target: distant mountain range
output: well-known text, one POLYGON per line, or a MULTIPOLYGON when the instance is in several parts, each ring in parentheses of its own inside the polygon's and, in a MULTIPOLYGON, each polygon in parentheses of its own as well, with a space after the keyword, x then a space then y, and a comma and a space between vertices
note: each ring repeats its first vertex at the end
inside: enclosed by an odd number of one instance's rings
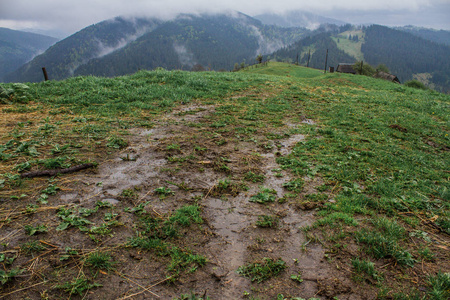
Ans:
POLYGON ((10 74, 4 76, 3 80, 9 82, 35 82, 43 80, 41 67, 46 67, 50 78, 57 80, 80 75, 115 76, 133 73, 141 69, 153 69, 159 67, 170 69, 195 70, 231 70, 235 64, 253 64, 257 55, 262 54, 267 58, 294 62, 298 59, 299 64, 306 65, 309 56, 309 67, 324 69, 325 50, 329 51, 328 66, 335 66, 339 63, 352 63, 359 59, 374 66, 384 64, 403 81, 415 78, 440 91, 449 92, 450 82, 450 48, 448 44, 448 31, 439 31, 420 29, 411 26, 394 29, 377 25, 367 26, 356 26, 306 13, 294 12, 281 15, 269 14, 257 16, 258 20, 238 12, 224 14, 181 15, 170 21, 146 18, 127 18, 119 17, 92 25, 55 44, 46 51, 10 74), (314 30, 308 30, 305 26, 312 28, 324 23, 314 30))
POLYGON ((45 66, 51 79, 62 79, 75 75, 115 76, 135 72, 139 69, 152 69, 158 67, 191 70, 193 66, 199 64, 208 69, 230 69, 235 63, 244 61, 253 62, 257 54, 267 54, 298 40, 310 32, 304 28, 285 28, 269 25, 264 25, 259 21, 241 13, 236 12, 227 14, 201 15, 191 15, 183 14, 170 21, 140 18, 133 19, 117 18, 99 23, 88 27, 56 44, 41 55, 6 77, 6 81, 42 81, 41 67, 45 66))
POLYGON ((5 28, 0 28, 0 82, 3 76, 17 69, 38 54, 43 52, 58 41, 58 39, 52 37, 26 32, 13 30, 5 28))
POLYGON ((438 30, 412 26, 405 26, 401 27, 395 27, 394 29, 410 33, 412 34, 423 38, 440 44, 444 44, 448 46, 450 46, 450 31, 444 30, 438 30))

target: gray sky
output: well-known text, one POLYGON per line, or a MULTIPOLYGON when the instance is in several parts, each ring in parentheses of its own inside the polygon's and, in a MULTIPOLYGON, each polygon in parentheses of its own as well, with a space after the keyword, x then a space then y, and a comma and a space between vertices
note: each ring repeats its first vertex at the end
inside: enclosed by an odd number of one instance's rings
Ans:
POLYGON ((67 35, 71 34, 87 26, 116 16, 125 15, 152 16, 168 18, 182 12, 186 13, 228 10, 237 10, 252 16, 266 12, 280 12, 297 9, 306 11, 352 23, 361 24, 373 23, 390 26, 403 25, 411 25, 450 30, 450 0, 307 0, 186 0, 26 0, 0 0, 0 27, 4 27, 21 30, 26 29, 37 29, 62 32, 67 35))

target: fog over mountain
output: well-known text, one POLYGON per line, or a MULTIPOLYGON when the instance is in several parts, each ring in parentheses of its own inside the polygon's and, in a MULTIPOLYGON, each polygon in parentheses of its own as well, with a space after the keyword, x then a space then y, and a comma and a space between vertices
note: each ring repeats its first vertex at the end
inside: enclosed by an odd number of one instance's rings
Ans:
POLYGON ((317 29, 321 24, 327 24, 344 25, 345 22, 338 20, 317 15, 299 10, 291 11, 278 14, 276 13, 267 13, 255 16, 255 18, 262 21, 263 23, 271 25, 275 25, 283 27, 303 27, 308 29, 313 30, 317 29))
POLYGON ((191 1, 171 0, 130 0, 126 1, 118 0, 87 0, 69 1, 47 0, 16 0, 7 2, 3 0, 0 4, 0 26, 14 29, 43 30, 47 32, 63 31, 67 36, 95 23, 118 16, 154 17, 166 20, 170 19, 181 13, 222 12, 226 10, 237 10, 251 16, 276 13, 287 13, 298 10, 333 19, 353 24, 364 24, 373 23, 392 26, 412 25, 442 29, 450 29, 450 2, 446 0, 369 0, 365 1, 353 0, 321 0, 315 1, 297 0, 261 1, 252 0, 246 1, 231 0, 227 1, 209 0, 195 0, 191 1))

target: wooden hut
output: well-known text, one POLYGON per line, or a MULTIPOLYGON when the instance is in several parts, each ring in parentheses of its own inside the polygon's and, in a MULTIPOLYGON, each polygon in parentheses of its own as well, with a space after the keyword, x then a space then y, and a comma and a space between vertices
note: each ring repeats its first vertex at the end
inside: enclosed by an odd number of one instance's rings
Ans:
POLYGON ((395 75, 387 73, 382 71, 379 71, 372 77, 377 78, 378 78, 393 82, 398 83, 400 83, 399 79, 395 75))
POLYGON ((339 63, 336 69, 336 72, 345 73, 356 74, 356 72, 353 67, 354 67, 354 64, 352 63, 339 63))

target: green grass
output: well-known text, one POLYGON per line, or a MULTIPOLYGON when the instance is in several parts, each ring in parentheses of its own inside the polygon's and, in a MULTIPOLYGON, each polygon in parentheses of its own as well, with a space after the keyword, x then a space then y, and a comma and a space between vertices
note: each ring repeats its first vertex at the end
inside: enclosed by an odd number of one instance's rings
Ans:
POLYGON ((440 300, 449 299, 450 297, 450 273, 443 273, 439 271, 435 276, 429 276, 428 278, 428 282, 431 287, 428 291, 428 294, 431 300, 440 300))
POLYGON ((278 62, 269 62, 267 67, 260 67, 258 68, 252 67, 243 71, 245 73, 264 74, 268 75, 285 76, 289 76, 299 78, 314 78, 323 75, 323 71, 305 67, 292 65, 287 64, 278 62))
MULTIPOLYGON (((342 50, 351 56, 355 57, 357 61, 361 61, 364 60, 364 56, 361 50, 361 47, 364 41, 363 31, 347 31, 340 34, 336 37, 332 37, 332 38, 336 43, 337 47, 341 50, 342 50), (353 36, 358 35, 359 40, 356 42, 348 39, 348 38, 349 33, 353 36)), ((350 63, 354 63, 352 62, 347 62, 350 63)))
POLYGON ((260 182, 264 182, 265 178, 266 177, 262 174, 256 174, 250 171, 245 174, 244 179, 251 182, 256 183, 260 182))
POLYGON ((365 260, 361 260, 358 258, 356 258, 351 261, 352 265, 355 270, 355 272, 361 276, 365 275, 364 274, 377 281, 383 279, 375 269, 375 266, 373 262, 365 260))
POLYGON ((31 241, 25 243, 20 247, 22 251, 23 251, 27 254, 39 253, 47 249, 45 246, 38 241, 31 241))
POLYGON ((279 219, 277 216, 263 215, 259 215, 256 224, 256 226, 264 228, 276 228, 278 225, 279 219))
POLYGON ((56 288, 61 289, 70 294, 70 295, 77 294, 81 296, 87 291, 88 291, 94 288, 101 287, 102 285, 91 281, 83 275, 81 277, 75 278, 71 281, 60 285, 57 285, 56 288))
POLYGON ((84 260, 85 266, 92 268, 96 270, 104 270, 109 271, 114 269, 114 264, 115 266, 116 262, 112 261, 112 257, 109 253, 101 252, 96 251, 98 252, 93 252, 88 255, 84 260))

